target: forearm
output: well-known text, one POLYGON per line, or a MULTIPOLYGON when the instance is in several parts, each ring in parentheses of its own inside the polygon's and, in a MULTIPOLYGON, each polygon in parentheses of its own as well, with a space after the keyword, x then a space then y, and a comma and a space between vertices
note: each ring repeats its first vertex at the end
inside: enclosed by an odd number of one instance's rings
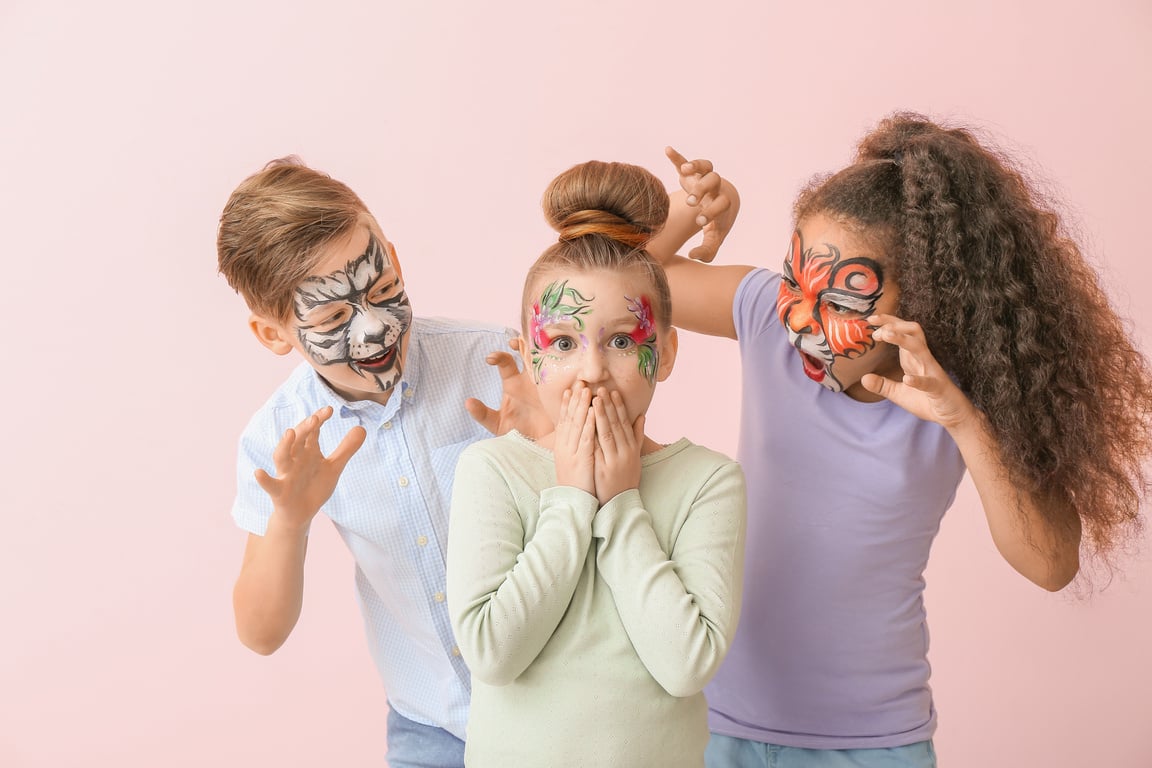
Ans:
POLYGON ((687 193, 681 189, 669 193, 669 214, 664 226, 649 242, 645 249, 657 260, 662 263, 675 256, 684 245, 694 236, 701 231, 701 226, 696 220, 700 210, 699 206, 689 206, 686 202, 687 193))
POLYGON ((675 696, 690 696, 700 691, 714 675, 727 652, 739 618, 743 571, 744 499, 742 478, 737 467, 724 481, 730 488, 703 501, 701 508, 708 510, 683 524, 670 558, 661 546, 637 491, 620 494, 601 509, 593 526, 596 538, 603 538, 596 558, 599 572, 611 589, 619 616, 642 663, 666 691, 675 696))
POLYGON ((264 536, 250 534, 241 570, 234 587, 233 602, 237 634, 244 645, 256 652, 265 655, 273 653, 284 643, 296 624, 301 613, 304 581, 304 566, 307 543, 306 529, 282 525, 274 513, 264 536))
POLYGON ((983 415, 974 410, 973 415, 949 430, 959 447, 982 503, 993 542, 1003 558, 1019 573, 1034 583, 1050 591, 1057 591, 1072 581, 1079 569, 1080 527, 1070 531, 1057 528, 1040 511, 1037 500, 1019 489, 1004 465, 983 415))
POLYGON ((451 621, 462 655, 476 678, 492 685, 505 685, 515 680, 539 655, 567 611, 582 572, 591 541, 591 519, 596 509, 595 496, 570 488, 549 488, 540 495, 541 511, 534 531, 525 534, 513 497, 493 498, 493 483, 483 483, 468 490, 464 488, 474 468, 462 461, 453 495, 455 500, 450 517, 448 572, 448 596, 451 621))

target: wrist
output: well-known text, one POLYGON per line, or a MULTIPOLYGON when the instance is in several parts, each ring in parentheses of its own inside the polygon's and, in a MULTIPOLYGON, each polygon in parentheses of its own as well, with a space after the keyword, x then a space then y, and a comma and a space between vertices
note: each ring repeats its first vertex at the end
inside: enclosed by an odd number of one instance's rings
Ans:
POLYGON ((265 536, 273 536, 287 538, 306 538, 309 532, 311 523, 314 518, 315 514, 307 515, 291 514, 279 508, 274 508, 273 513, 269 519, 267 530, 265 536))

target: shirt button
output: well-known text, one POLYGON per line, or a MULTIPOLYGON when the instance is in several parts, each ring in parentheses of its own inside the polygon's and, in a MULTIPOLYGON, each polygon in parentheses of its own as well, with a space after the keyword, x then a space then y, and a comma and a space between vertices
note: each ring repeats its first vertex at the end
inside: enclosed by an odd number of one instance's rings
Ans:
POLYGON ((427 536, 421 535, 415 540, 419 547, 423 547, 427 545, 428 541, 427 536))
POLYGON ((408 487, 409 481, 407 477, 402 476, 398 479, 398 483, 400 487, 408 487))
POLYGON ((404 399, 409 399, 413 396, 414 392, 414 387, 409 387, 404 390, 403 395, 404 399))
POLYGON ((382 428, 386 430, 391 430, 393 426, 391 420, 387 421, 382 424, 382 428))
POLYGON ((443 592, 436 592, 433 597, 436 603, 440 603, 444 602, 445 596, 443 592))
POLYGON ((453 647, 451 651, 451 654, 455 657, 459 657, 461 654, 460 649, 457 647, 453 647))

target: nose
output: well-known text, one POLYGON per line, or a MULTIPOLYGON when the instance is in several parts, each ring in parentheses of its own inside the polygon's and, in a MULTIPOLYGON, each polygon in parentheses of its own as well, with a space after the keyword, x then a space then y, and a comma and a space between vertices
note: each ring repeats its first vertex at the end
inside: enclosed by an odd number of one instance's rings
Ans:
POLYGON ((604 352, 595 345, 590 345, 583 353, 579 373, 579 379, 586 384, 592 385, 601 383, 607 379, 607 368, 604 357, 604 352))
POLYGON ((800 301, 793 304, 787 311, 785 323, 790 330, 797 334, 810 334, 814 332, 815 326, 815 320, 813 314, 813 305, 808 302, 800 301))
POLYGON ((367 312, 357 312, 350 324, 348 334, 351 352, 353 357, 359 357, 374 354, 387 335, 388 325, 373 313, 367 312))

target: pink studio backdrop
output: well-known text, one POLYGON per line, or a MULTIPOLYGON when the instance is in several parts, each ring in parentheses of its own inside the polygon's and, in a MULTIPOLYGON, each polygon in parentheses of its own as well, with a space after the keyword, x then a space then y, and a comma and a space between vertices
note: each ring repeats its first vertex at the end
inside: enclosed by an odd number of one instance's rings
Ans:
MULTIPOLYGON (((1038 3, 973 0, 947 10, 916 1, 795 3, 590 0, 555 11, 546 3, 199 2, 187 4, 8 0, 0 6, 0 135, 5 157, 0 195, 10 353, 5 364, 4 532, 0 544, 0 766, 383 766, 385 700, 366 651, 353 596, 351 560, 328 524, 317 524, 310 553, 304 615, 284 649, 267 659, 248 652, 234 637, 229 596, 245 538, 230 520, 234 442, 244 423, 292 365, 265 352, 245 329, 246 310, 215 272, 216 216, 234 185, 271 158, 293 152, 358 189, 399 248, 417 312, 514 322, 524 266, 551 240, 537 204, 546 181, 571 164, 593 158, 641 162, 672 183, 662 146, 713 159, 743 192, 743 215, 720 259, 777 266, 786 246, 792 193, 811 174, 846 162, 855 139, 884 114, 900 107, 969 120, 1026 154, 1069 205, 1115 296, 1142 339, 1150 339, 1148 213, 1152 8, 1146 0, 1038 3)), ((927 576, 940 755, 943 766, 1152 766, 1151 688, 1152 561, 1146 541, 1109 588, 1088 599, 1044 593, 1017 576, 996 555, 967 482, 939 535, 927 576)), ((658 440, 684 435, 731 453, 735 451, 738 395, 736 345, 685 335, 678 370, 660 392, 649 425, 658 440)))

